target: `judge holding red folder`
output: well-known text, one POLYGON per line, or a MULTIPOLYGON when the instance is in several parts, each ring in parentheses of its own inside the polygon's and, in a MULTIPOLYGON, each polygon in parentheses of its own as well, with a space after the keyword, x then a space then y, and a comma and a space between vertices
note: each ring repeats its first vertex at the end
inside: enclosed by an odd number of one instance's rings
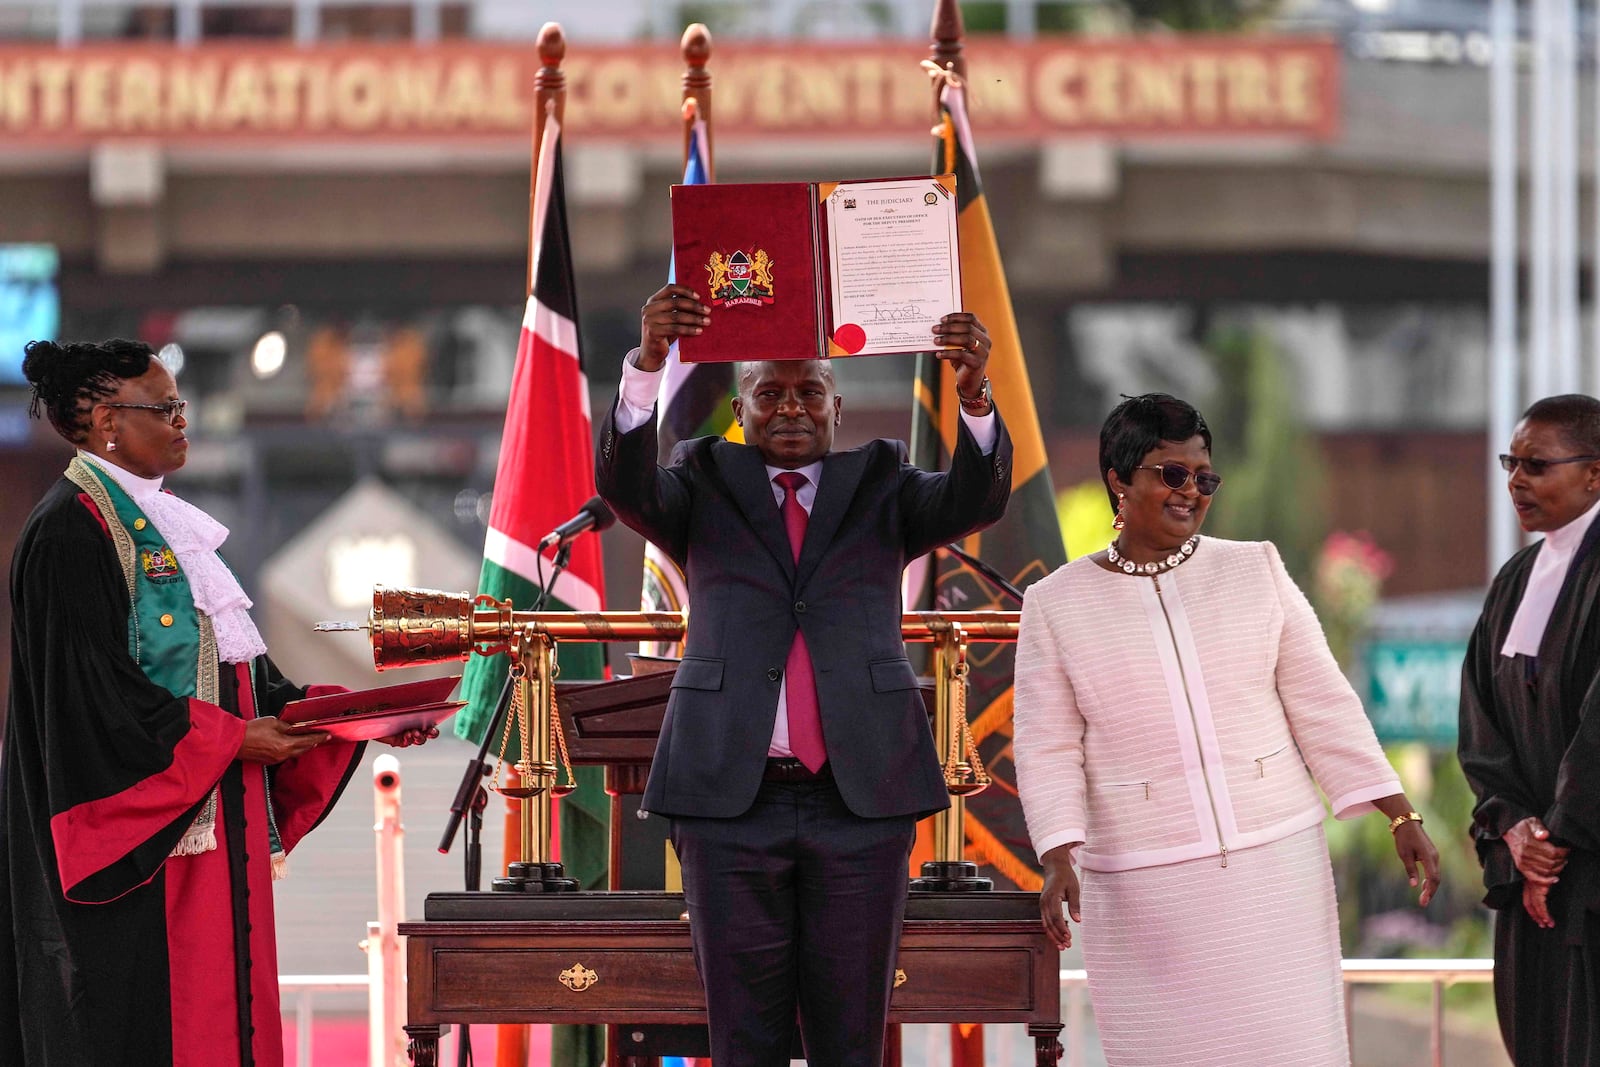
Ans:
MULTIPOLYGON (((277 672, 248 613, 250 602, 217 553, 229 531, 162 485, 188 457, 186 407, 172 375, 140 341, 110 341, 99 344, 31 343, 22 368, 52 426, 78 450, 63 476, 34 509, 21 534, 11 571, 13 667, 0 777, 0 1063, 10 1067, 278 1067, 283 1061, 271 882, 284 870, 280 861, 328 812, 360 760, 363 748, 317 731, 294 733, 276 717, 286 702, 308 695, 277 672)), ((424 740, 432 729, 388 738, 397 745, 424 740)))
POLYGON ((671 837, 681 863, 695 957, 707 997, 713 1060, 721 1067, 776 1067, 789 1061, 797 1014, 807 1059, 831 1067, 879 1067, 915 821, 949 804, 918 684, 900 638, 901 572, 910 559, 999 520, 1010 495, 1012 449, 987 390, 988 334, 974 315, 946 315, 929 339, 956 368, 963 414, 948 473, 925 472, 908 463, 903 443, 880 440, 844 452, 831 449, 843 408, 828 362, 805 358, 739 364, 733 411, 748 444, 704 437, 680 443, 667 467, 659 466, 653 405, 670 343, 705 329, 711 312, 688 287, 667 285, 643 307, 640 347, 626 358, 620 395, 603 423, 597 465, 598 490, 623 521, 663 549, 685 573, 693 612, 643 801, 645 809, 671 818, 671 837))

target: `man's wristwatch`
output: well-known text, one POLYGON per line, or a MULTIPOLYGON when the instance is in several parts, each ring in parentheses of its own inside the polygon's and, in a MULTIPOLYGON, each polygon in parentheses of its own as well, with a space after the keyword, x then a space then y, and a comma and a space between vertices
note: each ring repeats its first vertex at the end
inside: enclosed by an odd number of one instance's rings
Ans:
POLYGON ((956 394, 960 403, 963 407, 985 412, 992 406, 992 396, 990 380, 986 375, 982 380, 978 395, 970 397, 961 393, 957 387, 956 394))

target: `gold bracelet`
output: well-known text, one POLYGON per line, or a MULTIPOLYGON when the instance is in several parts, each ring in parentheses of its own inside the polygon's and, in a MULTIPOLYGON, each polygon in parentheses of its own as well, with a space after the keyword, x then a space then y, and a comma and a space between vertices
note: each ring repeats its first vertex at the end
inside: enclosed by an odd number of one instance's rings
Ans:
POLYGON ((1412 822, 1423 823, 1423 818, 1421 814, 1413 810, 1407 812, 1392 819, 1389 823, 1389 830, 1391 834, 1395 834, 1400 826, 1408 822, 1412 822))

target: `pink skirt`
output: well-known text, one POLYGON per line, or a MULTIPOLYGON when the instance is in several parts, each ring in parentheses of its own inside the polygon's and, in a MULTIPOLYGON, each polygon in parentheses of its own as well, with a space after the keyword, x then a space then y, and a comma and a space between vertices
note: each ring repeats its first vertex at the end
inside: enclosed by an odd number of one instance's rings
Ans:
POLYGON ((1319 825, 1278 841, 1229 854, 1226 869, 1217 857, 1113 873, 1083 871, 1081 940, 1095 1018, 1109 1067, 1238 1067, 1345 1067, 1349 1064, 1334 883, 1323 829, 1319 825))

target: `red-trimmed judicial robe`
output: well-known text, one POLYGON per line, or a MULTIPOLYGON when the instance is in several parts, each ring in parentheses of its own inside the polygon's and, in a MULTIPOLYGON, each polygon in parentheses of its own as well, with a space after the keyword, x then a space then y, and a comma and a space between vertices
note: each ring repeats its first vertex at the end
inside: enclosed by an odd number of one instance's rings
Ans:
POLYGON ((235 759, 248 720, 304 695, 264 657, 249 665, 222 664, 219 704, 177 697, 148 680, 128 651, 129 594, 105 525, 89 498, 64 478, 38 504, 25 526, 11 569, 13 670, 0 773, 0 1062, 7 1067, 227 1067, 280 1067, 282 1054, 268 822, 268 793, 282 845, 288 851, 326 815, 360 760, 363 746, 332 741, 270 770, 235 759), (210 794, 220 784, 215 849, 190 856, 170 856, 210 794))

